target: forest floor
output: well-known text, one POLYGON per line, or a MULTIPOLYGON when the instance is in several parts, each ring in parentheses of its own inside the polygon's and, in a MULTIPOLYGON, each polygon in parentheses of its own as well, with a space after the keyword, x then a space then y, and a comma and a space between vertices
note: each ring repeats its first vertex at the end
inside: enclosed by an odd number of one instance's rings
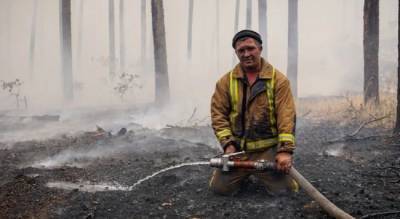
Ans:
MULTIPOLYGON (((214 195, 208 188, 208 182, 213 169, 205 165, 187 166, 165 172, 150 179, 134 187, 129 187, 139 180, 161 169, 187 162, 206 161, 220 153, 210 126, 206 125, 178 126, 171 126, 158 129, 151 129, 131 122, 126 130, 111 133, 100 129, 91 131, 63 134, 40 140, 6 141, 0 142, 0 218, 330 218, 302 189, 299 193, 280 195, 272 195, 255 179, 249 180, 240 192, 231 197, 214 195)), ((340 122, 327 120, 315 120, 311 113, 306 112, 298 117, 297 134, 297 149, 295 155, 295 167, 302 174, 331 201, 354 217, 373 218, 400 218, 400 139, 391 135, 390 129, 378 126, 364 126, 355 136, 345 137, 361 127, 359 122, 340 122)), ((23 129, 31 129, 50 123, 61 123, 48 118, 39 122, 31 120, 22 124, 20 120, 13 120, 3 115, 0 119, 0 130, 14 132, 23 129)))

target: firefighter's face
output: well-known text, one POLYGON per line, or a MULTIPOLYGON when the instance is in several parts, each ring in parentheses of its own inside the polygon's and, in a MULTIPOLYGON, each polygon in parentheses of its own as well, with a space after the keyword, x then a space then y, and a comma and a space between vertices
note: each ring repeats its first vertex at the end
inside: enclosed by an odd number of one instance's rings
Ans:
POLYGON ((235 51, 240 61, 240 65, 244 68, 246 69, 256 68, 260 65, 261 59, 261 53, 262 49, 261 45, 257 44, 256 40, 252 38, 248 38, 242 41, 237 41, 236 44, 235 51))

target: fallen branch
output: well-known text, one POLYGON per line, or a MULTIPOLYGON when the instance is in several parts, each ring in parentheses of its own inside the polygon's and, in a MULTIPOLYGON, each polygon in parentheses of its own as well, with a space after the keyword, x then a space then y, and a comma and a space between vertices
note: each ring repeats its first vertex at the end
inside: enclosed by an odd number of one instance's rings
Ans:
POLYGON ((373 217, 386 215, 399 214, 400 216, 400 211, 386 211, 388 212, 384 212, 369 214, 365 215, 360 218, 361 219, 363 219, 373 217))
POLYGON ((195 107, 190 117, 189 118, 188 120, 187 118, 186 124, 190 124, 188 123, 192 120, 196 113, 197 109, 196 107, 195 107))
POLYGON ((201 123, 203 123, 211 117, 208 115, 202 118, 194 118, 197 116, 195 116, 197 112, 197 108, 195 107, 191 115, 188 119, 183 119, 176 123, 174 124, 176 125, 168 124, 167 123, 166 128, 186 128, 190 127, 193 128, 200 125, 201 127, 201 123))
POLYGON ((394 183, 400 183, 400 178, 399 180, 389 181, 387 182, 394 183))
POLYGON ((374 122, 382 120, 389 117, 390 115, 390 114, 379 118, 375 118, 369 121, 364 122, 360 125, 358 129, 356 130, 351 134, 345 137, 353 137, 360 132, 362 128, 363 128, 367 125, 374 122))
POLYGON ((298 117, 303 118, 304 118, 309 115, 309 114, 313 111, 309 110, 303 114, 298 117))
POLYGON ((367 125, 374 122, 382 120, 389 117, 391 115, 389 114, 378 118, 374 118, 374 119, 368 121, 364 121, 353 133, 342 136, 335 139, 330 140, 327 142, 335 142, 343 140, 348 140, 355 136, 356 135, 367 125))
POLYGON ((189 127, 189 124, 194 117, 197 111, 197 110, 196 106, 193 110, 193 111, 191 115, 188 119, 183 119, 175 123, 175 125, 173 125, 167 124, 166 127, 169 128, 185 127, 189 127))
POLYGON ((197 122, 200 123, 202 123, 208 119, 210 119, 211 116, 207 115, 209 116, 205 116, 204 118, 200 119, 199 118, 197 122))

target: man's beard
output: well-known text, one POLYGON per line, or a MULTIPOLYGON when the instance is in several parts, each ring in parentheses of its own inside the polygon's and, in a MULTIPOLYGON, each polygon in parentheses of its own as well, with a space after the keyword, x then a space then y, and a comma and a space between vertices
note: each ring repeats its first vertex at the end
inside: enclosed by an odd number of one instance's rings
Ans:
POLYGON ((247 59, 242 61, 242 65, 241 65, 244 70, 249 71, 254 71, 259 70, 259 65, 261 64, 254 59, 256 58, 249 58, 251 59, 247 59), (248 60, 251 60, 253 63, 250 65, 246 65, 246 61, 248 60))

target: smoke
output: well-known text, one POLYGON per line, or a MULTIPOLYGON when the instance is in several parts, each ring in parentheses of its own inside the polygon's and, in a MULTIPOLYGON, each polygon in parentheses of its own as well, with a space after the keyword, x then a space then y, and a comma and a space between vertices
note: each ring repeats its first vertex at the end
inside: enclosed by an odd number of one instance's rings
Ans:
POLYGON ((71 167, 76 167, 81 168, 86 166, 90 164, 93 160, 98 159, 109 157, 121 152, 129 146, 125 145, 117 145, 119 146, 114 145, 111 147, 108 145, 104 145, 102 146, 96 146, 90 150, 80 149, 76 150, 72 149, 68 149, 61 152, 53 156, 51 156, 42 160, 37 161, 30 165, 27 165, 37 168, 44 168, 48 169, 59 168, 64 166, 71 167))
POLYGON ((344 155, 344 150, 345 144, 343 143, 338 143, 336 144, 330 145, 328 149, 325 150, 322 154, 329 156, 339 157, 344 155))
MULTIPOLYGON (((100 133, 94 132, 76 134, 70 134, 77 137, 71 137, 65 136, 60 139, 54 139, 53 143, 46 141, 42 143, 45 148, 41 148, 42 152, 26 163, 22 164, 23 167, 31 166, 37 168, 53 169, 65 166, 81 168, 92 164, 96 162, 100 159, 107 159, 113 157, 123 157, 126 153, 137 152, 144 153, 156 151, 163 147, 163 151, 176 150, 180 148, 185 148, 196 147, 200 143, 214 148, 218 145, 210 127, 202 127, 187 129, 183 130, 179 128, 166 128, 167 124, 163 124, 159 123, 154 113, 146 114, 138 114, 138 119, 133 118, 128 122, 114 117, 110 117, 113 122, 108 121, 107 125, 103 126, 106 131, 102 136, 96 137, 100 133), (126 128, 129 131, 124 135, 118 137, 118 130, 122 127, 126 128), (60 145, 64 146, 61 148, 52 148, 53 145, 60 145), (139 124, 141 121, 151 129, 145 127, 139 124), (48 148, 45 144, 49 144, 48 148)), ((86 121, 79 121, 79 118, 75 118, 75 122, 84 124, 86 121)), ((171 123, 177 118, 170 118, 171 123)), ((63 129, 59 134, 67 132, 63 129)), ((101 123, 106 124, 105 119, 101 123)), ((196 117, 190 117, 192 120, 196 117)), ((24 130, 18 133, 24 133, 24 130)), ((47 126, 46 130, 50 130, 47 126)))
POLYGON ((55 137, 59 137, 80 134, 84 131, 90 131, 95 130, 97 125, 108 131, 116 132, 123 127, 130 128, 129 123, 133 122, 131 119, 131 112, 124 107, 110 107, 96 108, 92 107, 80 108, 67 108, 63 110, 40 110, 28 112, 13 111, 5 112, 0 117, 0 142, 10 142, 34 140, 42 140, 55 137))
MULTIPOLYGON (((153 107, 142 107, 134 108, 127 106, 88 107, 82 108, 66 108, 63 110, 50 110, 42 111, 40 110, 28 112, 13 111, 5 112, 0 116, 0 142, 4 143, 0 148, 11 148, 14 142, 35 140, 38 141, 53 138, 62 138, 70 136, 82 135, 84 132, 96 130, 96 125, 115 135, 122 128, 135 132, 146 129, 147 132, 172 133, 161 130, 163 129, 168 130, 168 127, 197 127, 202 130, 196 129, 187 134, 192 135, 199 142, 205 140, 211 144, 215 141, 210 127, 209 104, 175 103, 161 109, 157 109, 153 107), (196 134, 197 131, 205 132, 200 135, 196 134), (207 139, 203 138, 211 134, 207 139)), ((186 134, 179 131, 173 132, 174 136, 181 138, 186 134)))
MULTIPOLYGON (((72 43, 73 51, 75 100, 66 104, 63 100, 60 67, 60 55, 58 1, 43 0, 38 3, 35 63, 32 78, 29 74, 29 43, 34 1, 12 0, 1 0, 0 43, 2 49, 0 53, 0 80, 10 81, 19 78, 24 82, 21 88, 21 96, 27 96, 29 113, 67 112, 77 108, 114 108, 137 107, 154 101, 154 86, 153 57, 150 4, 147 7, 147 40, 145 61, 141 61, 140 1, 127 1, 125 7, 126 73, 139 75, 136 81, 140 86, 131 86, 122 99, 115 89, 119 80, 110 78, 108 68, 110 63, 108 51, 108 1, 86 0, 80 25, 78 19, 79 1, 72 1, 72 43), (78 37, 81 33, 82 39, 79 70, 76 65, 78 37), (82 25, 82 32, 77 28, 82 25)), ((227 0, 207 0, 195 2, 193 24, 193 55, 190 61, 186 59, 187 22, 188 4, 179 0, 169 0, 164 2, 168 63, 172 105, 162 111, 143 112, 143 116, 135 114, 134 119, 145 126, 155 128, 161 128, 168 124, 176 124, 190 116, 195 108, 197 119, 205 118, 209 113, 210 100, 216 81, 233 67, 231 41, 233 34, 235 1, 227 0), (220 4, 220 29, 216 33, 216 1, 220 4)), ((362 54, 362 23, 363 1, 330 0, 328 1, 306 0, 299 2, 299 96, 324 95, 341 95, 347 91, 362 92, 363 63, 362 54)), ((268 60, 278 69, 285 73, 287 65, 287 1, 271 0, 268 4, 268 32, 265 41, 268 46, 268 60)), ((381 1, 380 15, 381 31, 380 62, 385 79, 393 78, 396 72, 397 16, 397 0, 381 1)), ((38 135, 47 136, 46 128, 62 131, 81 130, 92 127, 94 123, 76 124, 59 123, 38 128, 38 135)), ((22 109, 16 110, 16 99, 0 89, 0 110, 12 110, 16 113, 27 113, 22 109)), ((239 29, 245 28, 245 2, 241 1, 239 29)), ((258 30, 258 15, 257 4, 253 4, 252 29, 258 30)), ((119 20, 116 19, 116 41, 115 45, 119 45, 119 20)), ((119 17, 119 1, 116 2, 115 18, 119 17)), ((9 138, 18 138, 17 134, 7 132, 9 138)), ((119 47, 115 53, 119 54, 119 47)))

